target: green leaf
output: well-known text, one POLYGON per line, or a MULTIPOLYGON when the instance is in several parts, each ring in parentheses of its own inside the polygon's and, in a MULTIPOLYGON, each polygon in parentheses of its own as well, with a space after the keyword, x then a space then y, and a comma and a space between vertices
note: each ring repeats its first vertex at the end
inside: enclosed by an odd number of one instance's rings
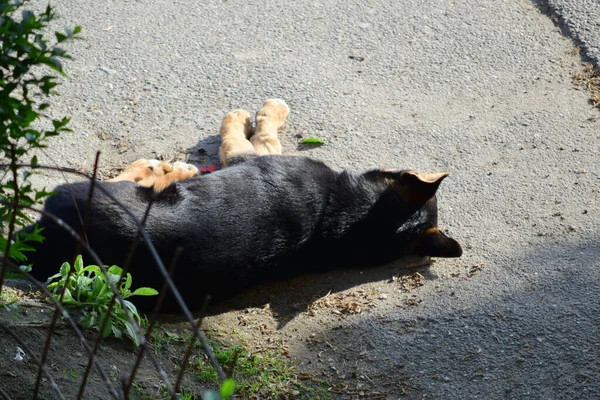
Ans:
POLYGON ((58 43, 60 43, 64 41, 68 38, 67 35, 61 34, 63 33, 55 32, 55 36, 58 43))
POLYGON ((301 144, 320 145, 324 145, 325 143, 324 141, 318 138, 314 137, 310 137, 305 139, 300 142, 301 144))
MULTIPOLYGON (((112 330, 112 317, 111 319, 110 315, 102 332, 102 336, 105 338, 109 336, 111 334, 112 330)), ((101 321, 103 321, 105 317, 105 313, 100 320, 101 321)))
POLYGON ((63 302, 65 304, 79 304, 79 302, 75 301, 72 296, 71 291, 67 288, 64 289, 63 302))
POLYGON ((111 282, 116 285, 119 281, 121 279, 122 269, 116 266, 112 266, 108 268, 107 273, 108 271, 108 276, 111 282))
POLYGON ((83 260, 81 255, 78 255, 76 258, 74 263, 75 273, 79 273, 83 268, 83 260))
POLYGON ((95 320, 95 313, 91 312, 89 313, 84 313, 81 318, 80 320, 80 324, 84 329, 88 329, 95 325, 96 321, 95 320))
POLYGON ((83 268, 78 272, 81 273, 91 273, 88 275, 96 275, 99 277, 104 278, 104 276, 101 271, 101 270, 98 266, 94 265, 90 265, 88 266, 83 268))
POLYGON ((130 273, 127 273, 127 276, 125 280, 122 284, 122 290, 123 288, 126 292, 131 286, 132 282, 132 278, 130 273))
POLYGON ((220 390, 220 396, 223 398, 227 398, 234 394, 235 388, 235 383, 233 379, 229 378, 222 383, 220 390))
POLYGON ((61 266, 60 271, 60 277, 61 275, 64 279, 67 276, 70 270, 70 265, 68 262, 64 262, 61 266))
POLYGON ((19 268, 21 271, 30 272, 31 272, 32 268, 31 265, 20 265, 19 268))
POLYGON ((153 296, 158 295, 158 291, 152 288, 146 287, 142 287, 137 289, 130 295, 133 296, 137 296, 135 295, 142 296, 153 296))
POLYGON ((106 270, 110 273, 109 274, 117 275, 120 277, 123 271, 122 268, 119 267, 115 265, 114 265, 110 267, 106 270))
POLYGON ((121 329, 114 325, 112 327, 112 332, 115 337, 119 339, 122 339, 123 334, 121 329))
MULTIPOLYGON (((51 196, 55 194, 55 192, 47 192, 44 190, 40 190, 42 191, 37 191, 35 195, 35 199, 36 201, 42 199, 42 198, 51 196)), ((39 228, 42 229, 43 231, 43 228, 39 228)), ((41 233, 41 230, 40 231, 41 233)))
POLYGON ((129 322, 125 322, 124 324, 126 329, 126 334, 133 342, 136 347, 138 347, 140 343, 136 333, 133 327, 129 322))
MULTIPOLYGON (((61 277, 60 271, 59 273, 53 275, 48 278, 46 282, 48 285, 53 280, 61 277)), ((50 285, 54 285, 51 287, 55 287, 60 282, 55 282, 50 285)), ((48 289, 50 289, 50 286, 48 286, 48 289)))
MULTIPOLYGON (((123 300, 123 303, 127 308, 132 313, 134 317, 139 319, 139 317, 137 309, 135 305, 129 301, 127 300, 123 300)), ((123 318, 127 319, 126 318, 125 312, 123 310, 123 318)))

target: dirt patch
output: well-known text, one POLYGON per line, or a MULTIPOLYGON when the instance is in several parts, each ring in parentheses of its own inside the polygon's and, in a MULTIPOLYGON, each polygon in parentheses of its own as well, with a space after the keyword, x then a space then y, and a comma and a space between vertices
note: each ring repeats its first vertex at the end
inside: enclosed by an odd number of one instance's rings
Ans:
MULTIPOLYGON (((409 275, 396 272, 388 266, 369 270, 334 271, 324 274, 303 276, 293 280, 267 283, 229 301, 209 307, 203 326, 217 359, 228 375, 232 375, 238 384, 237 393, 243 398, 290 398, 309 399, 352 398, 383 399, 392 391, 409 392, 410 379, 391 385, 388 376, 371 370, 367 364, 376 360, 368 357, 368 350, 363 347, 356 355, 368 363, 360 367, 360 373, 347 371, 332 361, 327 368, 305 368, 297 362, 288 345, 288 341, 294 341, 294 335, 280 329, 288 324, 296 322, 296 316, 321 320, 342 321, 352 317, 371 314, 378 304, 389 302, 394 293, 415 291, 425 283, 423 271, 405 270, 409 275), (361 288, 353 288, 359 282, 364 283, 361 288), (325 296, 315 295, 326 290, 325 296)), ((5 378, 0 387, 5 393, 19 394, 15 398, 31 398, 38 373, 37 363, 45 346, 54 308, 25 281, 9 280, 3 289, 4 306, 0 310, 0 322, 7 330, 0 331, 0 372, 5 378)), ((46 361, 47 376, 41 378, 39 398, 56 398, 56 386, 65 398, 75 398, 80 391, 89 356, 79 338, 64 318, 58 318, 46 361)), ((101 373, 95 368, 84 385, 85 398, 104 399, 119 392, 130 377, 139 348, 134 348, 129 341, 106 339, 97 352, 101 373)), ((178 316, 163 316, 151 336, 149 347, 173 384, 177 380, 192 340, 188 323, 178 316)), ((187 365, 180 389, 181 398, 194 399, 207 390, 218 388, 218 376, 195 340, 187 357, 187 365)), ((152 360, 144 356, 136 373, 130 393, 133 399, 158 399, 169 398, 167 389, 152 360)), ((339 341, 312 333, 306 343, 313 351, 322 348, 331 353, 326 360, 342 357, 339 362, 346 364, 350 353, 340 353, 339 341)), ((90 346, 99 338, 93 330, 83 332, 90 346)), ((412 297, 406 297, 399 305, 408 304, 412 297)), ((326 362, 319 350, 316 360, 326 362)), ((79 318, 75 311, 72 315, 74 322, 79 318)), ((405 264, 416 264, 408 259, 405 264)))
MULTIPOLYGON (((302 321, 351 322, 353 318, 364 316, 372 317, 376 308, 391 301, 401 307, 411 306, 415 293, 426 283, 425 270, 406 269, 404 275, 393 266, 364 270, 334 271, 324 274, 306 275, 290 281, 279 281, 263 284, 233 299, 209 307, 203 326, 217 359, 227 374, 232 375, 238 384, 237 393, 242 398, 288 398, 311 399, 350 398, 383 399, 393 393, 410 393, 416 386, 399 368, 398 378, 393 378, 372 368, 377 359, 369 353, 369 340, 359 346, 357 352, 351 351, 352 341, 342 344, 343 336, 334 338, 313 332, 304 343, 311 352, 318 352, 310 367, 303 365, 297 347, 292 350, 288 343, 296 341, 294 328, 287 327, 302 321), (350 368, 349 361, 355 357, 361 362, 350 368)), ((45 344, 54 309, 26 281, 9 280, 3 290, 6 307, 0 308, 0 323, 12 332, 0 331, 0 373, 6 377, 0 386, 6 393, 19 393, 15 398, 29 398, 33 392, 38 371, 35 359, 39 359, 45 344)), ((39 398, 56 398, 55 385, 65 398, 74 398, 80 390, 89 355, 67 321, 59 317, 52 339, 46 363, 48 374, 53 377, 42 376, 39 398)), ((102 374, 95 367, 85 385, 85 398, 104 399, 119 391, 130 376, 139 350, 127 341, 106 338, 97 353, 102 374)), ((188 323, 179 316, 162 316, 151 336, 149 348, 157 358, 172 384, 177 380, 192 340, 188 323)), ((194 399, 207 390, 218 388, 218 376, 195 340, 187 357, 186 369, 180 388, 181 398, 194 399)), ((158 399, 169 398, 167 389, 152 360, 144 356, 136 373, 130 393, 133 399, 158 399)), ((97 341, 97 333, 91 330, 83 333, 89 345, 97 341)), ((415 264, 413 259, 406 259, 406 265, 415 264)), ((71 316, 77 321, 77 312, 71 316)))
MULTIPOLYGON (((101 371, 96 367, 83 385, 83 379, 89 360, 89 354, 66 320, 60 318, 54 330, 46 361, 46 373, 41 377, 38 399, 59 398, 58 392, 65 398, 75 398, 82 389, 86 399, 104 399, 121 395, 124 385, 131 376, 139 350, 128 341, 107 338, 96 352, 101 371)), ((235 378, 238 394, 244 398, 303 397, 303 393, 314 393, 316 384, 301 384, 291 364, 285 343, 266 323, 250 325, 260 333, 253 341, 206 327, 205 331, 217 359, 228 375, 235 378)), ((37 294, 5 285, 3 298, 12 304, 0 308, 0 338, 0 373, 3 377, 0 390, 15 399, 32 399, 38 372, 38 362, 46 342, 54 310, 37 294)), ((156 357, 172 385, 178 380, 188 349, 186 368, 179 391, 182 399, 196 399, 209 389, 218 389, 218 377, 198 342, 193 340, 187 323, 165 316, 151 334, 149 349, 156 357)), ((161 375, 148 356, 143 356, 130 391, 129 399, 165 399, 170 397, 161 375)), ((96 332, 84 331, 84 339, 91 345, 98 339, 96 332)), ((77 312, 72 317, 77 322, 77 312)))
POLYGON ((600 72, 590 63, 584 63, 583 70, 575 72, 573 75, 573 82, 577 88, 581 89, 586 90, 590 93, 590 103, 595 107, 600 108, 600 72))

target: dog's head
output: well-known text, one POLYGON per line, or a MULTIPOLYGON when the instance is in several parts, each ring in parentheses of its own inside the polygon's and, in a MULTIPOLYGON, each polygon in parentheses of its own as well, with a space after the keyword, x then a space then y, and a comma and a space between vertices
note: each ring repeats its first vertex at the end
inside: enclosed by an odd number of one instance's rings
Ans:
POLYGON ((462 249, 459 243, 454 239, 449 237, 439 230, 437 226, 437 204, 436 193, 442 181, 448 176, 448 172, 436 173, 417 173, 411 170, 378 170, 365 173, 368 179, 376 182, 384 188, 380 199, 386 212, 390 217, 394 225, 395 237, 394 241, 398 247, 406 249, 406 253, 422 256, 447 257, 461 257, 462 249))

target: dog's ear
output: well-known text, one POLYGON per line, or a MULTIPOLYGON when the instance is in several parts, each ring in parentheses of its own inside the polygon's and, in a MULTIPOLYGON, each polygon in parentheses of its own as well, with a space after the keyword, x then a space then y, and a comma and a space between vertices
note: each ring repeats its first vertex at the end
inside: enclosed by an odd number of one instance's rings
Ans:
POLYGON ((460 257, 462 254, 462 248, 456 240, 445 235, 436 228, 430 228, 423 232, 414 242, 414 250, 417 255, 422 256, 445 257, 460 257))
POLYGON ((403 201, 410 204, 423 204, 435 195, 443 179, 448 176, 448 172, 432 173, 417 173, 411 170, 395 171, 388 171, 379 170, 366 173, 373 179, 382 179, 395 190, 403 201))
POLYGON ((413 171, 404 171, 401 175, 397 185, 397 189, 402 198, 407 202, 419 204, 426 202, 435 195, 443 179, 448 176, 448 172, 432 173, 422 173, 418 174, 413 171))

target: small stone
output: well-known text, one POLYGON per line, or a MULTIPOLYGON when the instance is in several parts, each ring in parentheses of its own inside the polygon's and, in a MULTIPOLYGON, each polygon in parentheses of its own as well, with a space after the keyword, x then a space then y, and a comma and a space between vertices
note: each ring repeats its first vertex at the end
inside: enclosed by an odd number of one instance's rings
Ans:
POLYGON ((105 67, 101 67, 98 69, 104 72, 109 75, 113 75, 117 72, 115 70, 105 67))

